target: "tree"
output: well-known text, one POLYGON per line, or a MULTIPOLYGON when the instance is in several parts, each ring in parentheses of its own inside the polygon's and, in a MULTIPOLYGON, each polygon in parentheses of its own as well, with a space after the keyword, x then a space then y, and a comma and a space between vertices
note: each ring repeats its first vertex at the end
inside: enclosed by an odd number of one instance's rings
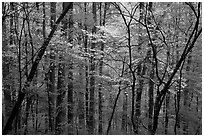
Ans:
MULTIPOLYGON (((65 120, 66 114, 66 108, 64 107, 65 99, 66 90, 65 77, 65 61, 65 57, 64 59, 65 54, 63 50, 64 49, 59 49, 58 54, 59 52, 59 61, 60 63, 58 65, 58 81, 57 86, 58 94, 56 103, 57 108, 56 125, 56 130, 55 134, 62 134, 64 129, 62 125, 63 125, 66 119, 65 120)), ((63 24, 61 31, 62 29, 62 36, 65 41, 67 38, 67 31, 68 25, 67 20, 65 17, 62 21, 62 26, 63 24)), ((65 8, 66 4, 64 3, 63 2, 63 7, 62 11, 64 11, 66 7, 65 8)))
MULTIPOLYGON (((53 114, 55 113, 54 109, 55 111, 54 105, 55 107, 55 95, 54 97, 55 91, 55 62, 54 64, 55 60, 55 50, 54 48, 56 47, 51 46, 50 49, 50 66, 48 74, 49 75, 48 88, 48 94, 49 110, 49 127, 51 132, 55 131, 54 130, 54 116, 53 114)), ((56 4, 55 2, 51 2, 50 5, 50 10, 51 16, 50 25, 51 29, 53 29, 55 20, 56 20, 56 4)))
MULTIPOLYGON (((93 36, 91 46, 91 50, 90 67, 90 95, 89 112, 89 123, 88 121, 89 129, 89 134, 94 134, 94 128, 95 124, 94 119, 94 113, 95 113, 94 109, 95 105, 94 106, 95 102, 95 92, 94 94, 95 90, 95 64, 94 55, 95 51, 94 53, 95 46, 96 44, 94 40, 95 40, 94 36, 93 36)), ((94 2, 92 6, 92 11, 94 23, 92 30, 92 34, 94 35, 96 32, 96 25, 97 21, 96 10, 96 3, 94 2)))
MULTIPOLYGON (((102 104, 103 100, 102 95, 103 97, 102 90, 102 83, 100 83, 99 86, 98 92, 99 91, 98 95, 99 101, 99 105, 98 109, 99 111, 99 126, 98 133, 101 134, 103 133, 103 124, 102 126, 103 119, 102 104)), ((108 7, 108 5, 105 1, 103 18, 102 17, 102 3, 100 3, 100 26, 105 26, 106 15, 106 11, 108 7)), ((102 56, 99 64, 99 76, 102 76, 103 70, 103 55, 100 56, 102 56)), ((100 49, 102 53, 104 50, 104 44, 105 43, 101 42, 101 49, 100 49)))
MULTIPOLYGON (((88 72, 89 68, 87 64, 85 64, 85 80, 86 78, 85 83, 85 105, 86 115, 85 113, 86 117, 86 127, 88 131, 89 128, 89 122, 88 124, 89 118, 88 120, 89 116, 89 70, 88 72)), ((86 25, 87 21, 87 4, 85 1, 84 5, 84 9, 85 15, 84 19, 85 17, 84 22, 84 29, 86 32, 88 28, 87 27, 87 23, 86 25)), ((88 53, 88 37, 86 33, 85 32, 84 43, 84 49, 85 53, 88 53)), ((86 58, 86 63, 88 63, 87 59, 86 58)))
MULTIPOLYGON (((73 71, 72 73, 73 69, 73 61, 71 55, 69 61, 68 66, 68 70, 69 68, 68 75, 68 126, 69 124, 68 128, 68 132, 70 132, 67 134, 74 134, 72 133, 73 131, 74 118, 73 111, 73 104, 74 106, 73 97, 73 71)), ((69 20, 68 23, 69 21, 69 29, 68 42, 71 44, 70 49, 72 49, 73 39, 73 28, 74 30, 73 23, 73 19, 72 15, 73 9, 73 3, 71 3, 69 20)))

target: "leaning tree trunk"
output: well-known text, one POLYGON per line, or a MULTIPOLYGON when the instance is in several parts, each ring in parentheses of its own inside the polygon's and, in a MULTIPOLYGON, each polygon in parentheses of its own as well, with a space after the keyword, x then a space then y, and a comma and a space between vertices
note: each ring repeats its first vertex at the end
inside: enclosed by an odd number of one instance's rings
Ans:
POLYGON ((19 92, 18 97, 18 99, 14 106, 10 116, 9 117, 5 126, 2 133, 4 135, 8 134, 8 132, 12 129, 12 125, 13 121, 17 115, 18 113, 25 96, 26 93, 33 79, 39 63, 42 57, 43 56, 46 49, 49 44, 49 43, 55 32, 59 24, 66 14, 70 8, 70 3, 66 3, 66 8, 57 20, 54 25, 53 28, 50 33, 46 39, 43 43, 39 51, 31 68, 30 72, 26 81, 23 87, 21 92, 19 92))
MULTIPOLYGON (((120 96, 122 89, 121 90, 122 84, 120 80, 119 84, 118 91, 116 98, 115 97, 113 108, 110 119, 109 118, 108 127, 106 133, 106 135, 108 135, 110 131, 111 127, 111 126, 113 119, 117 104, 117 102, 120 96)), ((122 67, 122 71, 120 77, 120 78, 123 77, 124 73, 125 69, 124 71, 125 67, 125 64, 123 63, 122 67)), ((110 102, 112 102, 111 100, 110 102)))

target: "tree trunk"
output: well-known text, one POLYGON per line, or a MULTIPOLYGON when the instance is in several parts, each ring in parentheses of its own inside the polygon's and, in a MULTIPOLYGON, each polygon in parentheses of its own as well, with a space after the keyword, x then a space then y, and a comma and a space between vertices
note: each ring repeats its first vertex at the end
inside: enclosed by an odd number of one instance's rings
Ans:
MULTIPOLYGON (((136 99, 136 103, 135 107, 136 107, 135 111, 136 121, 136 126, 135 131, 137 135, 139 132, 139 122, 140 124, 139 120, 141 113, 141 98, 144 84, 144 80, 141 78, 140 77, 138 82, 139 84, 136 92, 137 94, 136 99)), ((141 64, 139 64, 138 69, 138 74, 142 75, 141 76, 145 75, 146 71, 146 67, 144 63, 143 67, 141 64)))
MULTIPOLYGON (((59 56, 58 73, 58 79, 57 88, 58 94, 56 104, 57 108, 56 125, 55 130, 55 134, 62 134, 64 130, 63 126, 66 119, 65 120, 66 114, 66 109, 64 104, 66 91, 66 87, 65 80, 66 80, 65 75, 65 63, 64 54, 65 54, 63 50, 61 49, 59 49, 58 52, 59 56)), ((68 21, 65 17, 62 21, 62 36, 65 41, 67 38, 67 33, 66 31, 68 27, 68 21)), ((62 5, 63 8, 62 11, 66 9, 65 4, 64 2, 62 5)))
MULTIPOLYGON (((110 131, 111 127, 111 125, 114 115, 117 104, 117 102, 121 93, 121 82, 120 80, 119 85, 118 92, 114 102, 114 104, 110 119, 109 118, 108 127, 106 133, 106 135, 108 135, 110 131)), ((119 77, 123 77, 124 71, 124 65, 126 64, 123 63, 121 76, 119 77)), ((112 101, 109 102, 112 103, 112 101)))
MULTIPOLYGON (((42 3, 43 9, 43 20, 42 24, 43 22, 42 29, 43 39, 45 42, 46 38, 46 19, 45 6, 45 2, 42 3)), ((49 116, 49 111, 47 112, 45 112, 45 134, 47 134, 49 126, 49 121, 48 114, 49 116)), ((45 68, 49 65, 47 64, 48 62, 48 56, 47 53, 44 57, 44 66, 47 66, 42 68, 44 69, 43 70, 46 72, 47 70, 47 68, 45 68)), ((48 94, 48 77, 47 73, 45 73, 44 77, 46 82, 46 90, 48 94)), ((45 103, 44 107, 47 108, 47 104, 49 107, 49 102, 47 103, 45 103)), ((49 101, 48 99, 47 101, 49 101)))
MULTIPOLYGON (((180 70, 180 77, 177 83, 177 91, 175 97, 176 95, 175 100, 175 110, 176 112, 175 123, 174 130, 176 136, 177 134, 177 127, 180 128, 180 118, 179 114, 180 108, 180 103, 181 91, 181 87, 182 73, 183 68, 184 64, 185 63, 183 63, 180 70)), ((177 63, 179 59, 179 50, 176 50, 176 64, 177 63)), ((178 37, 176 37, 176 42, 178 43, 178 37)), ((177 43, 176 48, 177 49, 179 48, 178 44, 177 43)))
MULTIPOLYGON (((85 103, 86 115, 85 113, 86 117, 86 128, 88 132, 89 126, 89 118, 88 120, 89 116, 89 72, 88 59, 86 59, 85 70, 85 78, 86 78, 85 82, 86 80, 85 85, 85 103)), ((87 4, 85 1, 84 6, 85 18, 84 29, 85 31, 89 30, 87 28, 87 23, 86 25, 87 21, 87 4)), ((84 49, 85 53, 88 53, 88 37, 86 33, 85 32, 84 43, 84 49)))
POLYGON ((55 134, 59 134, 63 133, 63 126, 62 126, 66 119, 65 120, 66 114, 66 110, 64 106, 64 100, 66 91, 65 80, 65 67, 64 58, 63 51, 59 51, 59 61, 60 63, 58 65, 58 81, 57 86, 58 94, 56 103, 57 109, 56 123, 55 134))
MULTIPOLYGON (((7 44, 8 44, 7 39, 8 41, 7 35, 6 24, 5 19, 2 23, 2 52, 3 50, 2 55, 2 67, 3 77, 2 81, 3 89, 2 87, 3 91, 3 99, 2 104, 3 102, 4 106, 2 109, 3 112, 2 115, 4 119, 1 121, 3 122, 2 126, 4 126, 4 121, 6 121, 10 114, 12 105, 11 102, 11 92, 10 87, 11 89, 10 85, 11 86, 9 81, 10 67, 10 57, 6 56, 6 54, 8 51, 9 50, 7 44)), ((2 7, 4 7, 4 3, 3 2, 2 7)), ((10 23, 10 28, 12 28, 11 25, 10 23)), ((3 11, 3 8, 2 9, 3 11)))
POLYGON ((167 92, 165 103, 165 135, 169 134, 168 133, 168 129, 169 119, 169 106, 170 96, 170 92, 167 92))
MULTIPOLYGON (((26 106, 25 111, 25 121, 24 122, 25 126, 24 135, 26 135, 28 131, 28 123, 29 109, 30 106, 29 106, 31 103, 29 97, 28 99, 28 95, 26 95, 26 104, 25 108, 26 106)), ((25 73, 27 79, 28 77, 28 46, 27 42, 28 44, 27 40, 28 42, 27 38, 27 34, 25 30, 24 34, 25 32, 25 51, 26 55, 25 68, 25 73)))
MULTIPOLYGON (((152 125, 153 111, 153 107, 154 107, 153 105, 154 101, 153 99, 154 95, 153 97, 154 93, 154 82, 152 81, 154 78, 154 64, 155 63, 151 63, 150 68, 151 66, 150 71, 150 76, 149 85, 148 94, 149 98, 148 105, 149 106, 148 113, 148 130, 150 134, 152 130, 152 125)), ((153 62, 153 58, 150 60, 153 62)), ((150 51, 149 51, 150 53, 152 52, 150 51)))
MULTIPOLYGON (((103 103, 102 96, 103 96, 101 91, 102 89, 102 82, 101 84, 100 82, 98 91, 99 93, 99 109, 98 107, 99 111, 99 126, 98 131, 99 135, 103 133, 103 128, 102 124, 103 120, 102 113, 102 101, 103 103)), ((102 17, 102 1, 100 4, 100 26, 105 26, 106 14, 107 7, 107 3, 105 3, 104 11, 103 20, 102 17)), ((99 76, 102 76, 103 60, 103 54, 100 56, 102 56, 99 63, 99 76)), ((102 53, 104 50, 104 44, 105 43, 101 42, 101 49, 100 49, 102 53)))
MULTIPOLYGON (((190 87, 188 85, 184 90, 184 95, 183 100, 184 100, 183 104, 184 106, 184 110, 187 112, 185 113, 189 113, 190 109, 189 111, 190 97, 190 92, 188 88, 190 87)), ((189 122, 186 120, 184 120, 183 123, 183 133, 184 135, 188 135, 189 131, 189 122)), ((189 74, 191 66, 191 62, 192 58, 191 53, 190 53, 187 58, 187 62, 186 66, 187 64, 186 69, 187 75, 189 74)), ((186 81, 187 85, 189 84, 189 80, 186 81)))
MULTIPOLYGON (((144 75, 146 71, 146 68, 144 64, 142 67, 142 64, 139 64, 137 68, 137 74, 139 74, 138 87, 136 91, 136 97, 135 112, 135 126, 134 130, 135 134, 138 134, 139 126, 139 119, 141 112, 140 108, 141 104, 141 98, 143 87, 143 81, 144 83, 143 78, 142 80, 140 76, 144 75)), ((140 15, 139 19, 142 20, 143 18, 143 14, 144 6, 142 2, 140 4, 140 15)), ((138 39, 138 44, 141 44, 139 43, 143 40, 141 40, 141 36, 139 36, 138 39)), ((139 46, 138 49, 138 53, 141 54, 141 46, 139 46)), ((139 33, 141 33, 141 29, 139 29, 139 33)), ((132 92, 134 92, 133 90, 132 92)))
MULTIPOLYGON (((55 125, 54 120, 54 115, 53 115, 55 112, 55 95, 54 97, 55 91, 55 47, 51 46, 50 49, 50 56, 49 54, 50 62, 50 67, 48 73, 49 78, 48 83, 48 91, 49 95, 48 93, 49 110, 49 128, 51 132, 54 132, 54 126, 55 128, 54 123, 55 125)), ((56 20, 56 4, 55 2, 51 2, 50 5, 51 21, 50 19, 51 29, 53 29, 55 20, 56 20)))
MULTIPOLYGON (((101 92, 102 88, 102 83, 99 83, 98 94, 98 105, 99 117, 98 132, 99 135, 102 134, 103 131, 102 126, 102 119, 103 121, 102 114, 102 101, 103 103, 102 98, 102 90, 101 92)), ((102 76, 103 68, 103 57, 101 57, 100 61, 99 62, 99 76, 102 76)), ((101 10, 102 6, 102 2, 101 1, 99 6, 100 18, 100 26, 102 26, 102 8, 101 10)), ((103 52, 104 48, 104 43, 101 42, 100 45, 101 43, 101 52, 103 52)), ((104 55, 100 55, 102 56, 103 56, 104 55)))
MULTIPOLYGON (((80 135, 85 134, 85 129, 86 131, 85 124, 85 98, 84 83, 84 73, 83 75, 84 69, 84 65, 83 63, 79 63, 78 69, 79 73, 79 80, 76 82, 81 84, 79 86, 79 91, 77 95, 78 101, 78 107, 77 105, 78 109, 77 111, 78 113, 78 118, 79 120, 77 124, 79 128, 78 127, 79 131, 78 134, 80 135)), ((83 37, 82 33, 79 33, 78 41, 78 45, 83 45, 82 40, 83 37)), ((82 22, 79 23, 79 28, 82 29, 83 29, 82 26, 82 22)), ((81 50, 84 48, 81 46, 81 50)))
MULTIPOLYGON (((94 116, 95 112, 94 110, 95 108, 95 75, 94 77, 95 73, 95 61, 94 57, 95 51, 94 53, 95 45, 96 45, 94 40, 97 38, 93 38, 92 40, 91 49, 91 55, 92 55, 90 59, 90 96, 89 113, 89 134, 94 134, 95 126, 94 116)), ((92 34, 95 34, 96 32, 97 19, 96 14, 96 4, 94 1, 92 4, 92 11, 94 22, 94 24, 92 30, 92 34)))
MULTIPOLYGON (((67 96, 68 100, 68 134, 74 134, 74 114, 73 109, 74 105, 73 96, 73 60, 71 54, 68 59, 69 60, 68 65, 68 75, 67 73, 68 77, 68 98, 67 96)), ((73 44, 73 31, 74 27, 73 24, 74 26, 73 19, 73 4, 72 2, 70 9, 70 11, 68 23, 69 28, 68 35, 68 41, 70 44, 73 44)), ((72 49, 72 45, 71 46, 67 49, 72 49)))
POLYGON ((128 97, 126 92, 124 92, 123 101, 123 106, 122 119, 122 129, 126 134, 127 132, 127 118, 128 110, 127 112, 128 106, 128 97))

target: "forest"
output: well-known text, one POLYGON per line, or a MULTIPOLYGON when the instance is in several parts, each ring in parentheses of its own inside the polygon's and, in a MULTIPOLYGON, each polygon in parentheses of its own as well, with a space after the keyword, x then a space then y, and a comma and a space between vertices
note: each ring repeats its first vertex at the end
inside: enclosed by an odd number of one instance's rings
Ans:
POLYGON ((202 12, 202 2, 1 2, 2 6, 2 127, 2 134, 19 135, 202 135, 202 12))

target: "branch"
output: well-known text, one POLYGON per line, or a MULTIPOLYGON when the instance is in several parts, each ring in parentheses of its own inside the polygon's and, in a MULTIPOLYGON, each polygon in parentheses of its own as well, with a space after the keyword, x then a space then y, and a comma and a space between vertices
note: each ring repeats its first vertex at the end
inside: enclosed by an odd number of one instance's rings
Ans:
POLYGON ((185 4, 189 6, 195 15, 197 18, 198 16, 196 12, 195 9, 191 3, 189 2, 185 2, 185 4))
POLYGON ((154 60, 155 60, 156 74, 157 77, 161 84, 162 83, 163 83, 160 77, 159 78, 158 67, 158 61, 156 55, 157 57, 156 52, 156 50, 151 38, 151 36, 147 25, 146 18, 145 16, 145 27, 147 32, 151 47, 152 47, 153 55, 154 60))

